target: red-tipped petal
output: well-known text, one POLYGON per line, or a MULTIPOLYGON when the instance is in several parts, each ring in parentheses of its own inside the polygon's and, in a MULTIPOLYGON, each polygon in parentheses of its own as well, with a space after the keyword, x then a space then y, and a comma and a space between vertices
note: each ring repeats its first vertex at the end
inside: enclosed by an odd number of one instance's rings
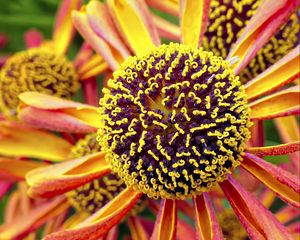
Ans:
POLYGON ((128 221, 128 226, 130 230, 131 234, 132 240, 148 240, 149 238, 148 234, 138 217, 134 216, 131 216, 128 221))
POLYGON ((160 36, 165 38, 177 41, 181 40, 180 39, 180 33, 181 35, 180 29, 177 25, 173 24, 170 22, 161 17, 157 16, 153 14, 152 17, 154 23, 160 36))
POLYGON ((242 163, 242 167, 244 168, 252 174, 285 201, 297 207, 300 207, 300 201, 299 197, 300 191, 300 185, 298 177, 280 168, 275 166, 256 156, 249 153, 245 153, 244 159, 242 163))
POLYGON ((251 147, 247 148, 247 152, 254 154, 260 157, 268 156, 283 155, 293 153, 299 151, 300 151, 300 141, 296 141, 296 142, 287 143, 274 146, 260 147, 251 147))
POLYGON ((49 166, 36 169, 28 173, 26 177, 27 182, 31 188, 28 191, 31 196, 36 197, 47 197, 45 198, 56 196, 76 188, 84 184, 109 173, 110 169, 109 165, 105 162, 104 153, 95 153, 97 154, 90 155, 80 158, 49 166))
POLYGON ((12 239, 19 240, 24 239, 24 237, 42 225, 48 220, 58 215, 64 211, 70 206, 64 197, 58 198, 52 201, 44 203, 40 205, 32 210, 27 214, 21 217, 15 219, 11 223, 1 226, 0 231, 0 239, 12 239))
POLYGON ((157 239, 171 240, 175 239, 177 222, 177 207, 176 200, 168 199, 162 199, 160 209, 158 214, 156 220, 153 233, 151 237, 151 240, 159 240, 157 239))
POLYGON ((277 30, 285 21, 289 16, 296 8, 299 3, 299 0, 270 0, 266 1, 263 1, 261 5, 258 9, 254 16, 252 17, 234 46, 233 47, 230 52, 228 58, 229 59, 234 56, 239 56, 239 62, 235 66, 235 73, 238 74, 252 59, 256 54, 259 49, 270 39, 277 30))
POLYGON ((221 183, 220 184, 225 194, 237 216, 241 222, 248 233, 251 239, 257 240, 264 239, 288 240, 292 240, 293 238, 288 232, 286 228, 273 216, 271 212, 267 209, 253 196, 248 192, 235 180, 229 175, 227 180, 221 183))
POLYGON ((79 77, 81 81, 84 81, 92 77, 95 77, 108 70, 108 65, 102 57, 97 54, 93 54, 95 55, 91 57, 86 61, 82 64, 78 70, 79 77))
POLYGON ((252 80, 245 84, 246 93, 249 101, 264 94, 265 94, 275 90, 283 86, 296 79, 299 75, 300 70, 299 66, 300 66, 299 50, 300 46, 298 46, 283 58, 274 64, 264 72, 260 74, 252 80))
POLYGON ((19 95, 21 102, 19 106, 19 110, 18 117, 24 121, 36 127, 41 128, 47 129, 55 131, 84 133, 96 131, 96 129, 99 125, 98 112, 96 107, 89 105, 67 100, 62 99, 48 95, 35 92, 25 92, 19 95))
POLYGON ((60 161, 66 159, 70 152, 72 145, 65 140, 59 137, 54 134, 44 131, 38 130, 27 125, 9 121, 0 121, 0 155, 16 157, 29 157, 40 158, 55 161, 60 161))
POLYGON ((149 6, 170 14, 174 16, 178 16, 179 14, 179 6, 178 1, 168 0, 163 0, 165 1, 159 0, 146 0, 147 4, 149 6))
POLYGON ((82 2, 82 0, 63 0, 57 13, 55 27, 54 26, 53 37, 54 45, 56 50, 60 53, 65 53, 73 37, 75 31, 72 22, 71 14, 73 10, 78 9, 79 9, 82 2))
POLYGON ((24 37, 27 48, 39 47, 42 43, 43 41, 43 37, 42 33, 37 30, 33 29, 31 29, 26 32, 24 37))
POLYGON ((129 46, 135 53, 142 52, 150 48, 151 46, 160 44, 160 40, 157 31, 153 22, 152 23, 151 15, 146 5, 143 0, 129 1, 131 0, 109 0, 107 3, 116 25, 117 25, 119 31, 126 42, 129 46))
POLYGON ((194 217, 194 211, 193 207, 190 203, 185 200, 178 200, 177 202, 177 206, 179 210, 185 214, 191 219, 195 218, 194 217))
POLYGON ((9 158, 0 157, 0 178, 1 180, 14 181, 24 180, 27 173, 32 170, 39 167, 45 166, 45 164, 40 162, 36 162, 29 160, 20 160, 9 158))
POLYGON ((249 105, 251 109, 251 119, 268 119, 280 117, 284 116, 295 115, 300 113, 300 106, 299 102, 300 96, 300 91, 299 86, 295 86, 264 98, 262 98, 251 103, 249 105))
POLYGON ((199 195, 193 198, 194 208, 195 212, 197 235, 197 239, 202 240, 219 240, 223 239, 223 235, 220 227, 218 222, 217 221, 212 205, 206 193, 201 194, 203 195, 199 195))
POLYGON ((110 15, 109 14, 107 6, 103 3, 96 1, 90 1, 87 6, 86 9, 87 16, 89 23, 90 26, 96 34, 119 52, 121 56, 125 59, 130 56, 130 52, 127 49, 123 42, 120 38, 117 31, 116 27, 114 25, 110 15))
POLYGON ((136 191, 132 188, 127 188, 111 201, 101 209, 79 225, 72 229, 60 231, 49 235, 45 237, 45 240, 63 240, 67 239, 78 240, 87 240, 85 239, 94 240, 98 240, 102 236, 107 233, 110 229, 121 221, 132 208, 135 204, 141 197, 142 193, 136 191))
POLYGON ((102 56, 109 65, 112 70, 116 70, 119 64, 116 54, 116 53, 117 52, 110 48, 110 47, 103 39, 99 38, 99 36, 94 33, 90 26, 85 12, 74 11, 72 15, 73 19, 73 23, 78 32, 79 32, 88 44, 93 47, 94 50, 102 56))
POLYGON ((83 82, 82 84, 85 101, 87 103, 90 105, 94 106, 98 106, 99 102, 98 91, 97 84, 96 79, 97 81, 96 77, 93 77, 88 80, 83 82))
POLYGON ((181 0, 180 3, 181 25, 182 39, 182 43, 197 48, 201 45, 201 42, 207 27, 208 23, 208 18, 210 7, 210 0, 181 0))

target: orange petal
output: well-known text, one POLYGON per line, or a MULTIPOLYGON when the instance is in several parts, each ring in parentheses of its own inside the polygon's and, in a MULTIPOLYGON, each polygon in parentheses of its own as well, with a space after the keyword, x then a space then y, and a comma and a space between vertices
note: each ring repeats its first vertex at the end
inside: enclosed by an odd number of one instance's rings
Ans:
POLYGON ((202 240, 219 240, 223 239, 223 235, 220 227, 218 223, 211 203, 206 193, 201 194, 203 195, 199 195, 195 197, 193 197, 194 208, 195 212, 197 235, 197 239, 202 240))
POLYGON ((300 113, 299 101, 300 97, 300 90, 298 86, 295 86, 264 98, 258 100, 249 104, 251 108, 251 119, 268 119, 285 116, 294 115, 300 113))
POLYGON ((264 72, 260 74, 252 80, 245 84, 246 93, 249 101, 262 95, 270 92, 283 86, 296 79, 299 75, 300 70, 299 66, 300 66, 299 50, 300 46, 298 46, 279 61, 274 64, 264 72))
POLYGON ((251 153, 260 157, 268 156, 283 155, 296 152, 296 151, 300 151, 300 141, 296 141, 296 142, 287 143, 274 146, 260 147, 251 147, 247 148, 247 152, 251 153))
POLYGON ((197 49, 201 44, 202 39, 207 27, 208 23, 208 18, 210 6, 210 0, 204 0, 200 1, 196 0, 181 0, 180 3, 181 21, 182 43, 186 45, 189 45, 197 49))
POLYGON ((102 236, 107 233, 110 229, 121 221, 132 208, 142 195, 142 193, 136 191, 132 188, 128 188, 123 191, 116 197, 101 209, 75 228, 67 230, 60 231, 49 235, 45 237, 45 240, 63 240, 67 239, 78 240, 87 240, 85 239, 94 240, 98 240, 102 236))
POLYGON ((96 34, 111 46, 119 52, 121 56, 125 59, 130 56, 130 52, 127 49, 123 42, 120 38, 117 30, 110 15, 109 14, 107 5, 103 3, 96 1, 90 1, 87 6, 86 9, 87 16, 90 26, 96 34))
POLYGON ((271 212, 267 209, 253 196, 248 192, 235 180, 229 175, 227 180, 221 183, 220 184, 224 192, 232 207, 240 221, 243 225, 248 234, 251 239, 265 239, 288 240, 293 240, 292 236, 288 233, 287 229, 275 218, 271 212))
POLYGON ((17 181, 25 179, 25 175, 30 171, 36 168, 40 167, 45 166, 45 163, 40 162, 36 162, 29 160, 20 160, 9 158, 0 157, 0 179, 3 180, 17 181))
POLYGON ((242 163, 242 167, 244 168, 252 174, 269 188, 273 191, 286 202, 300 208, 299 196, 300 190, 300 185, 298 177, 280 168, 275 166, 256 156, 249 153, 245 153, 244 159, 242 163))
POLYGON ((239 62, 235 66, 235 74, 238 74, 252 59, 256 54, 259 49, 272 37, 277 30, 285 21, 288 17, 296 8, 299 3, 299 0, 270 0, 266 1, 264 0, 253 17, 252 17, 235 44, 231 50, 227 59, 231 59, 234 55, 239 57, 239 62))
POLYGON ((93 56, 89 58, 86 62, 82 64, 78 70, 78 72, 81 81, 85 80, 91 77, 96 76, 102 73, 108 69, 108 65, 104 60, 102 57, 97 54, 94 54, 93 56))
POLYGON ((96 128, 99 127, 99 119, 98 112, 96 107, 72 101, 68 100, 62 99, 48 95, 35 92, 25 92, 19 95, 21 102, 19 106, 19 112, 18 117, 24 121, 36 127, 47 129, 55 131, 84 133, 96 131, 96 128))
POLYGON ((175 25, 161 17, 157 16, 153 14, 152 17, 154 23, 160 36, 165 38, 177 41, 179 41, 181 32, 180 33, 180 28, 176 25, 175 25))
POLYGON ((70 206, 64 197, 61 198, 58 198, 54 200, 40 205, 29 212, 29 214, 19 217, 14 219, 14 221, 8 224, 1 226, 0 231, 0 239, 22 239, 31 232, 43 225, 47 220, 52 218, 58 215, 64 211, 70 206))
POLYGON ((170 199, 162 199, 160 209, 158 214, 156 220, 153 232, 151 239, 155 240, 158 239, 171 240, 175 239, 177 222, 177 207, 176 200, 170 199))
POLYGON ((112 70, 116 70, 119 64, 116 53, 108 44, 95 33, 94 32, 90 26, 85 12, 82 10, 81 12, 77 11, 73 11, 72 15, 73 19, 73 23, 78 32, 79 32, 88 44, 93 47, 94 50, 103 57, 108 64, 109 66, 112 70))
POLYGON ((82 2, 82 0, 64 0, 61 4, 57 14, 56 21, 53 34, 53 39, 55 48, 57 52, 61 53, 65 53, 72 39, 74 34, 74 30, 72 22, 71 13, 74 9, 79 9, 82 2))
POLYGON ((122 36, 126 41, 129 46, 135 53, 142 52, 150 48, 151 46, 160 44, 160 40, 154 24, 151 19, 151 15, 145 3, 141 0, 134 1, 126 0, 108 0, 108 4, 109 8, 114 20, 118 27, 122 36))
POLYGON ((141 222, 138 217, 134 216, 131 216, 128 221, 128 226, 130 230, 131 234, 132 240, 148 240, 149 238, 148 234, 144 228, 141 222))
POLYGON ((38 130, 20 123, 4 121, 0 121, 0 155, 19 157, 29 157, 40 158, 55 161, 60 161, 66 159, 70 152, 72 145, 63 139, 55 135, 45 131, 38 130))
POLYGON ((36 169, 28 173, 26 177, 27 182, 31 188, 30 188, 28 192, 30 196, 37 197, 52 197, 66 192, 76 188, 84 184, 102 176, 110 172, 110 167, 105 161, 105 153, 97 153, 91 155, 57 164, 49 166, 36 169))
POLYGON ((174 16, 178 16, 179 14, 179 6, 178 1, 170 0, 163 0, 165 1, 159 0, 146 0, 147 4, 148 5, 153 8, 155 8, 162 11, 163 12, 168 13, 174 16))

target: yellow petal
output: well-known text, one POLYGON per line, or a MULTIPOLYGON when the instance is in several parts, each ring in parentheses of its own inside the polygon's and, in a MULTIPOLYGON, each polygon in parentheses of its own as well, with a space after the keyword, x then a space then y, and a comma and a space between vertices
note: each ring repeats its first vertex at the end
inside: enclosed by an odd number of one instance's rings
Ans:
POLYGON ((126 40, 128 44, 135 53, 142 52, 150 48, 154 45, 159 45, 160 41, 155 27, 151 20, 151 16, 147 7, 144 2, 139 0, 135 1, 125 0, 109 0, 108 5, 114 18, 115 18, 122 35, 126 40))
POLYGON ((210 0, 182 0, 180 4, 181 20, 182 44, 189 45, 195 48, 199 47, 207 26, 208 24, 208 17, 210 6, 210 0))
POLYGON ((45 131, 38 130, 34 128, 21 124, 12 122, 0 121, 0 154, 2 155, 18 157, 32 157, 55 161, 60 161, 66 159, 70 152, 72 145, 68 142, 61 138, 55 135, 45 131))
POLYGON ((3 180, 14 180, 12 181, 24 180, 27 173, 32 170, 39 167, 45 166, 45 163, 40 162, 36 162, 29 160, 20 160, 8 158, 0 157, 0 179, 3 180))
POLYGON ((300 94, 300 90, 298 86, 296 86, 269 96, 258 100, 249 104, 251 108, 251 119, 268 119, 285 116, 294 115, 300 112, 299 104, 300 94))
POLYGON ((53 34, 54 48, 60 53, 65 53, 65 52, 71 41, 74 34, 74 30, 72 22, 71 13, 74 10, 79 8, 81 4, 82 0, 64 0, 61 4, 58 13, 57 12, 56 22, 53 34))
POLYGON ((298 46, 287 55, 268 69, 246 84, 245 87, 248 100, 255 98, 274 90, 292 81, 299 76, 300 68, 299 69, 300 63, 299 50, 300 46, 298 46))
POLYGON ((169 13, 170 14, 174 16, 178 16, 179 14, 179 0, 146 0, 147 4, 148 5, 153 8, 155 8, 163 12, 169 13))

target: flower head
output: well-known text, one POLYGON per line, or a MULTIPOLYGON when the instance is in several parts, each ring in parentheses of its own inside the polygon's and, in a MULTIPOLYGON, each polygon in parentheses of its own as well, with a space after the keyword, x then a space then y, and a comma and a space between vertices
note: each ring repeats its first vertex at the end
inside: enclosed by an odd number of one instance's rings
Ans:
POLYGON ((223 181, 228 173, 238 165, 242 158, 246 142, 250 136, 249 129, 250 125, 249 114, 245 92, 238 79, 230 68, 229 63, 211 53, 185 46, 172 43, 168 45, 162 45, 142 55, 128 58, 119 68, 108 83, 108 88, 103 90, 105 95, 100 101, 100 110, 102 122, 99 132, 100 145, 106 153, 106 159, 128 186, 134 186, 151 197, 158 198, 186 198, 208 191, 219 182, 223 181))
POLYGON ((33 48, 15 54, 9 58, 1 69, 0 76, 0 111, 7 115, 15 115, 19 100, 18 95, 23 92, 30 91, 35 91, 47 94, 64 98, 70 98, 79 89, 78 75, 73 64, 67 60, 64 56, 55 53, 51 50, 45 47, 40 47, 38 48, 33 48))

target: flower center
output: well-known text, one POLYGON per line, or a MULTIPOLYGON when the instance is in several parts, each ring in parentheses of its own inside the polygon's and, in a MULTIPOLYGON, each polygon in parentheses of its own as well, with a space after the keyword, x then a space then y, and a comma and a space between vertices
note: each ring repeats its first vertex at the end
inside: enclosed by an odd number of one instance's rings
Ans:
POLYGON ((201 49, 193 49, 187 46, 172 43, 157 47, 140 56, 128 58, 114 74, 108 83, 108 88, 103 90, 104 96, 100 101, 100 110, 102 123, 98 133, 103 152, 107 150, 106 159, 128 186, 134 186, 152 198, 169 198, 184 199, 193 195, 208 191, 217 183, 223 181, 228 173, 240 163, 246 142, 250 135, 248 128, 250 127, 249 110, 244 90, 239 81, 234 75, 227 62, 223 59, 201 49))
POLYGON ((218 220, 222 230, 224 238, 226 239, 235 240, 245 240, 249 239, 246 231, 241 224, 232 210, 228 209, 218 215, 218 220))
POLYGON ((23 92, 28 91, 35 91, 64 98, 70 98, 79 87, 78 78, 76 71, 72 63, 68 61, 65 57, 56 54, 44 47, 40 47, 20 52, 10 57, 1 70, 0 75, 0 111, 8 116, 12 116, 16 114, 16 110, 19 103, 18 95, 23 92))
MULTIPOLYGON (((119 178, 117 174, 112 173, 105 176, 95 180, 80 187, 66 194, 70 203, 76 210, 85 212, 91 214, 98 210, 110 201, 126 188, 126 186, 123 181, 119 178)), ((79 158, 91 154, 95 153, 100 151, 100 147, 96 139, 97 134, 89 134, 83 139, 77 142, 77 143, 72 149, 70 156, 72 158, 79 158)), ((143 210, 146 204, 146 201, 139 201, 136 205, 131 212, 131 214, 135 214, 143 210)))

